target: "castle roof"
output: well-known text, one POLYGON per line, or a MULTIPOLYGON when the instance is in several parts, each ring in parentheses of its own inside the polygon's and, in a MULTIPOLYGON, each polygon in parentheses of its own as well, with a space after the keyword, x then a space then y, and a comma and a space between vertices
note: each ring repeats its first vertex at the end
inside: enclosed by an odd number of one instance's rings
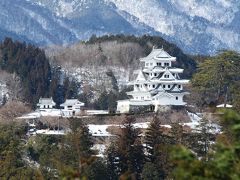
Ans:
POLYGON ((150 54, 146 57, 142 58, 140 58, 140 61, 148 61, 153 59, 156 60, 162 60, 167 61, 165 60, 175 61, 176 59, 177 58, 173 57, 170 55, 165 51, 164 50, 163 48, 159 49, 153 49, 150 54))
POLYGON ((55 106, 57 104, 53 101, 52 97, 50 98, 40 98, 38 103, 37 106, 42 105, 51 105, 55 106))
POLYGON ((81 102, 77 99, 66 99, 66 101, 59 106, 70 106, 77 105, 84 106, 84 103, 81 102))
POLYGON ((136 79, 136 82, 140 81, 144 81, 145 82, 147 80, 145 76, 142 71, 143 70, 140 70, 136 79))

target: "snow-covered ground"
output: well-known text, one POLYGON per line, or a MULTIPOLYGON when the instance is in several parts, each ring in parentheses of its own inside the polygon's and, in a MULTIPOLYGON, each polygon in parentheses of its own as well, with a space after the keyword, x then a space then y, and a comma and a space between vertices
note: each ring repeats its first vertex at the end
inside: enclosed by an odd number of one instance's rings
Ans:
POLYGON ((63 130, 52 130, 46 129, 44 130, 36 130, 36 134, 40 134, 53 135, 65 135, 65 131, 63 130))
MULTIPOLYGON (((17 118, 18 119, 36 119, 42 117, 60 117, 64 116, 63 111, 62 113, 61 109, 45 109, 43 110, 37 110, 33 112, 29 113, 17 118)), ((102 110, 86 110, 86 115, 88 116, 95 115, 108 114, 108 111, 102 110)))
POLYGON ((187 123, 183 123, 182 125, 186 125, 190 127, 192 129, 196 129, 196 128, 199 124, 199 123, 202 118, 201 116, 203 116, 201 114, 197 114, 188 112, 188 115, 191 121, 192 122, 187 123))
MULTIPOLYGON (((203 116, 201 113, 192 113, 188 112, 188 116, 190 117, 191 122, 187 123, 182 123, 182 125, 186 125, 190 127, 193 130, 197 131, 201 130, 199 124, 200 126, 200 121, 202 120, 203 116)), ((218 124, 209 122, 207 125, 209 129, 209 132, 212 133, 219 133, 221 132, 221 128, 218 124)))
POLYGON ((106 149, 106 145, 104 144, 95 144, 92 149, 98 151, 97 157, 98 156, 99 157, 103 157, 106 149))
POLYGON ((45 110, 37 110, 33 112, 29 113, 17 118, 18 119, 34 119, 42 117, 48 117, 46 116, 53 117, 58 117, 62 116, 61 110, 59 109, 47 109, 45 110))
POLYGON ((93 136, 112 136, 107 130, 107 128, 110 126, 114 126, 112 125, 100 125, 92 124, 88 124, 89 131, 92 135, 93 136))

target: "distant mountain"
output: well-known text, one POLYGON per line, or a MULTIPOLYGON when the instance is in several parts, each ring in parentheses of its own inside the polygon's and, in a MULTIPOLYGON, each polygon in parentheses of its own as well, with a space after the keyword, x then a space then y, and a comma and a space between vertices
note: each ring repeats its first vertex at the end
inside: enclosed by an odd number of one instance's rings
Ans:
POLYGON ((70 44, 82 40, 86 40, 94 34, 98 36, 108 34, 129 34, 140 35, 144 34, 157 35, 161 36, 167 40, 175 43, 187 53, 192 53, 211 54, 221 49, 231 49, 240 51, 240 9, 239 11, 240 1, 236 0, 214 0, 210 1, 204 0, 199 1, 193 0, 184 1, 178 0, 108 0, 12 0, 0 0, 0 36, 1 40, 5 36, 10 36, 16 39, 24 40, 28 42, 33 42, 40 45, 63 44, 70 44))

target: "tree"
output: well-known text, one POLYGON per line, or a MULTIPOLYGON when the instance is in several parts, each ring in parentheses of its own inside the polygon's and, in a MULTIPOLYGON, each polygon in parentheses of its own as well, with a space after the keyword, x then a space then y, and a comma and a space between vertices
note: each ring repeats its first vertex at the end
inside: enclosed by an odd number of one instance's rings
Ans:
MULTIPOLYGON (((93 145, 93 141, 92 137, 89 132, 88 127, 81 122, 79 120, 78 123, 71 123, 71 128, 72 132, 69 133, 63 143, 58 162, 61 176, 67 178, 89 178, 89 176, 97 176, 97 174, 92 174, 98 172, 99 174, 99 171, 96 172, 96 167, 100 166, 101 162, 97 161, 97 157, 96 157, 94 152, 92 149, 93 145)), ((69 121, 78 121, 73 119, 72 119, 69 121)))
POLYGON ((210 104, 210 101, 218 102, 223 103, 231 102, 235 98, 236 94, 236 89, 239 89, 239 85, 240 75, 238 72, 240 71, 240 58, 239 54, 233 51, 224 51, 217 55, 218 56, 211 57, 200 64, 198 68, 198 72, 194 75, 191 82, 194 88, 204 96, 204 97, 210 104))
POLYGON ((124 179, 125 178, 133 177, 139 179, 141 174, 144 161, 143 147, 139 136, 139 131, 133 127, 132 123, 136 120, 132 117, 126 117, 124 121, 123 122, 123 128, 121 128, 121 133, 115 143, 116 145, 116 149, 112 149, 108 155, 108 160, 110 160, 109 165, 113 166, 115 170, 117 170, 117 175, 124 179), (113 151, 116 156, 117 157, 113 158, 113 151))
POLYGON ((144 165, 142 173, 142 179, 145 180, 159 180, 161 176, 161 173, 160 175, 159 170, 155 164, 150 162, 146 162, 144 165))
POLYGON ((240 149, 239 151, 240 143, 239 139, 240 133, 240 115, 233 111, 228 111, 223 114, 222 120, 222 133, 218 137, 216 143, 212 147, 212 151, 207 152, 207 159, 201 159, 188 149, 182 146, 178 146, 171 151, 171 155, 174 165, 174 169, 172 173, 172 178, 180 179, 216 179, 220 180, 231 179, 240 179, 239 167, 240 169, 240 149))
POLYGON ((144 168, 144 174, 148 177, 149 175, 156 176, 153 174, 158 174, 158 178, 161 179, 165 179, 167 176, 169 172, 170 166, 169 168, 168 151, 169 149, 173 143, 173 138, 164 134, 163 130, 161 127, 161 123, 160 119, 156 116, 155 116, 146 131, 145 135, 146 153, 146 157, 147 163, 145 163, 144 168), (155 170, 151 172, 152 169, 156 169, 155 170), (150 170, 149 172, 147 171, 150 170))
POLYGON ((13 125, 8 125, 0 126, 0 157, 0 167, 1 169, 0 174, 0 178, 3 179, 34 179, 38 177, 39 179, 43 179, 42 175, 41 175, 40 171, 36 170, 35 169, 30 167, 28 163, 24 160, 23 155, 24 151, 24 147, 21 141, 21 137, 22 139, 25 133, 24 129, 24 127, 17 125, 15 125, 11 124, 13 125))
POLYGON ((145 140, 147 156, 147 161, 154 163, 156 156, 155 158, 155 154, 156 146, 160 144, 164 141, 163 139, 163 135, 161 130, 159 129, 161 128, 160 123, 161 125, 160 119, 155 116, 147 129, 145 135, 145 140))
POLYGON ((10 73, 15 73, 21 80, 23 87, 24 100, 30 103, 35 104, 41 96, 47 95, 49 88, 51 76, 51 71, 49 61, 45 56, 45 52, 41 49, 30 44, 26 45, 25 43, 21 43, 17 41, 13 42, 11 38, 6 38, 0 45, 0 68, 10 73))

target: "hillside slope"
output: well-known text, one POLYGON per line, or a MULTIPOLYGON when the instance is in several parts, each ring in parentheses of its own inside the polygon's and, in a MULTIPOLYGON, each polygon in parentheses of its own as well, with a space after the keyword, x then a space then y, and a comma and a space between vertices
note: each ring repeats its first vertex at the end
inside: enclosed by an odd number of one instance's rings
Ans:
POLYGON ((141 0, 143 1, 133 0, 126 1, 122 0, 51 0, 1 0, 0 5, 0 38, 6 36, 10 36, 16 39, 24 40, 28 42, 33 42, 39 45, 64 44, 71 44, 81 40, 85 40, 89 38, 94 34, 98 36, 109 34, 128 34, 140 35, 147 34, 160 36, 176 44, 187 53, 196 54, 196 53, 205 54, 212 54, 221 49, 230 49, 240 51, 240 30, 239 25, 240 11, 239 9, 240 1, 235 0, 227 1, 223 0, 219 1, 217 0, 209 1, 205 0, 201 1, 189 0, 190 1, 170 0, 141 0))

